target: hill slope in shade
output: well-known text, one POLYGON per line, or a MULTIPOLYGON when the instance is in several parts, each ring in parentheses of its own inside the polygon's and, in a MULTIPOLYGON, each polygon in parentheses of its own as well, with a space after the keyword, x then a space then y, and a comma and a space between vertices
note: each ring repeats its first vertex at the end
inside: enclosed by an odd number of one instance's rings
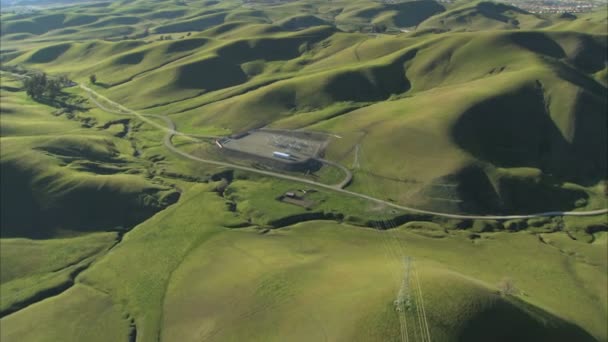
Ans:
POLYGON ((132 163, 130 156, 133 152, 128 143, 102 131, 92 136, 77 123, 62 117, 56 117, 51 114, 48 107, 29 103, 23 94, 2 90, 2 159, 0 163, 3 180, 1 185, 2 205, 2 237, 20 236, 47 237, 55 235, 57 230, 91 231, 114 229, 118 227, 130 227, 144 220, 178 199, 180 194, 170 187, 152 182, 142 175, 144 165, 132 163))
POLYGON ((452 31, 472 31, 495 30, 520 29, 534 29, 541 28, 548 25, 550 21, 515 7, 500 3, 482 1, 478 2, 468 3, 435 16, 425 21, 420 25, 419 29, 434 29, 452 31))
MULTIPOLYGON (((0 266, 0 340, 15 341, 371 341, 607 341, 608 225, 607 215, 569 216, 554 211, 577 211, 584 214, 607 208, 608 40, 606 8, 575 14, 533 14, 504 3, 484 1, 444 2, 433 1, 313 0, 277 1, 198 0, 186 1, 124 0, 81 3, 1 14, 0 135, 1 209, 0 266), (234 157, 220 149, 214 140, 260 128, 298 131, 283 134, 327 139, 318 164, 306 172, 277 170, 257 159, 234 157), (66 87, 55 97, 28 98, 23 87, 23 77, 42 71, 52 79, 63 74, 83 86, 66 87), (444 214, 509 215, 553 211, 550 217, 482 219, 444 214), (352 173, 344 192, 334 188, 352 173), (436 211, 426 215, 402 206, 436 211), (371 201, 352 192, 382 200, 371 201)), ((267 134, 269 153, 288 148, 267 134)))

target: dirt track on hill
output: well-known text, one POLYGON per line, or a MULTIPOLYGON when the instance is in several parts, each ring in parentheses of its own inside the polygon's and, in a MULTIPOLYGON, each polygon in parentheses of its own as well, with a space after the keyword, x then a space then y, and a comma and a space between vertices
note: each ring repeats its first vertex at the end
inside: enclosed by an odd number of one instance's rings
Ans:
MULTIPOLYGON (((344 189, 352 179, 352 175, 349 170, 343 166, 330 161, 320 160, 323 162, 338 167, 343 170, 347 170, 350 176, 340 183, 336 185, 329 185, 306 179, 282 174, 229 163, 201 158, 190 154, 175 147, 172 142, 172 138, 177 135, 193 138, 193 136, 183 133, 177 131, 175 124, 169 117, 161 115, 142 114, 127 108, 107 98, 84 85, 79 86, 89 93, 117 107, 121 111, 116 111, 109 109, 101 104, 96 100, 92 98, 92 101, 102 109, 114 113, 135 115, 142 120, 167 132, 163 140, 164 145, 172 152, 188 159, 195 161, 264 175, 311 185, 347 195, 363 199, 383 205, 408 212, 432 215, 449 218, 462 219, 485 219, 494 220, 525 219, 541 217, 562 216, 592 216, 608 214, 608 208, 589 211, 556 211, 519 215, 477 215, 455 214, 439 212, 409 207, 400 205, 363 194, 354 192, 344 189), (166 123, 166 127, 159 124, 147 118, 152 117, 160 119, 166 123)), ((212 136, 197 136, 201 138, 217 138, 212 136)))

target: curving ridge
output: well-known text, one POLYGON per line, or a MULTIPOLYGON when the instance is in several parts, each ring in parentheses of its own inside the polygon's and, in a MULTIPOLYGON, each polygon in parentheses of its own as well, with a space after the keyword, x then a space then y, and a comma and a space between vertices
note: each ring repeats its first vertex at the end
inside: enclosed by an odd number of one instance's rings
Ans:
MULTIPOLYGON (((555 211, 518 215, 477 215, 455 214, 426 210, 400 205, 363 194, 343 189, 349 184, 352 179, 352 173, 342 165, 325 160, 320 161, 347 171, 347 177, 340 183, 336 185, 329 185, 306 179, 282 174, 229 163, 201 158, 190 154, 179 149, 173 145, 172 138, 177 135, 186 137, 196 140, 192 135, 187 134, 177 131, 175 123, 168 117, 163 115, 143 114, 127 108, 113 101, 82 84, 78 85, 91 95, 94 95, 117 107, 120 111, 111 110, 104 106, 91 96, 91 100, 103 110, 119 114, 130 114, 136 116, 143 121, 167 132, 163 140, 164 145, 172 152, 188 159, 199 162, 236 169, 278 178, 307 184, 367 200, 401 210, 415 213, 426 214, 449 218, 462 219, 481 219, 496 220, 525 219, 541 217, 562 216, 592 216, 608 214, 608 208, 589 211, 555 211), (147 118, 150 117, 158 118, 166 122, 166 127, 159 124, 147 118)), ((200 138, 217 138, 213 136, 206 136, 196 135, 200 138)))

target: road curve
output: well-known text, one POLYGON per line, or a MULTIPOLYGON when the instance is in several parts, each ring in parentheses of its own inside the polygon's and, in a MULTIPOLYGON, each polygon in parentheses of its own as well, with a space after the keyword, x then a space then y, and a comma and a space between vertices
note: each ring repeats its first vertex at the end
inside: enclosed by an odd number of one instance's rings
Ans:
MULTIPOLYGON (((219 161, 204 159, 190 154, 179 149, 173 145, 172 138, 177 135, 193 138, 189 135, 176 131, 175 123, 168 117, 163 115, 142 114, 127 108, 117 103, 98 93, 84 85, 80 84, 79 86, 90 94, 92 94, 115 106, 121 110, 121 113, 107 108, 94 99, 93 102, 104 110, 121 114, 131 114, 152 125, 167 132, 163 140, 164 145, 171 151, 176 154, 194 161, 245 171, 296 182, 302 183, 370 201, 376 203, 404 211, 435 216, 458 219, 479 219, 496 220, 525 219, 541 217, 564 216, 592 216, 608 214, 608 208, 589 211, 554 211, 520 215, 472 215, 447 213, 415 208, 400 205, 363 194, 347 190, 341 187, 343 182, 337 185, 329 185, 310 180, 269 171, 252 168, 219 161), (165 127, 147 118, 152 117, 160 119, 167 123, 165 127)), ((348 182, 344 184, 345 187, 352 178, 352 174, 348 170, 348 182)), ((338 164, 323 160, 332 165, 338 165, 342 170, 347 169, 338 164)))
POLYGON ((339 169, 345 174, 345 178, 339 183, 334 185, 333 186, 337 188, 343 189, 348 185, 349 185, 352 180, 353 176, 351 171, 347 168, 340 164, 329 160, 317 158, 314 158, 317 160, 322 163, 335 167, 339 169))

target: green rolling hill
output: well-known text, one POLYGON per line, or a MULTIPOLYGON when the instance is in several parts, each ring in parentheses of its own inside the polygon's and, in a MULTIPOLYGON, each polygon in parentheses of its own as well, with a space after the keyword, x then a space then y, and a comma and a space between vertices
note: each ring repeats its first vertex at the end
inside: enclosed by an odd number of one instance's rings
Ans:
MULTIPOLYGON (((405 341, 607 341, 608 300, 606 266, 608 219, 600 211, 607 208, 608 37, 606 8, 566 15, 531 13, 504 3, 481 1, 318 1, 176 1, 126 0, 63 4, 24 11, 17 7, 1 12, 0 137, 1 206, 0 339, 4 341, 405 341), (343 192, 236 169, 235 165, 270 172, 266 166, 221 155, 209 135, 226 137, 261 128, 323 132, 329 139, 322 158, 341 165, 354 175, 343 192), (25 79, 43 71, 53 80, 61 75, 93 90, 69 84, 56 95, 27 96, 25 79), (288 192, 306 193, 308 207, 278 200, 288 192), (499 219, 455 218, 448 215, 504 215, 499 219), (549 217, 511 218, 507 215, 553 212, 549 217), (441 216, 398 209, 390 204, 437 212, 441 216), (348 195, 349 191, 383 200, 375 202, 348 195), (230 163, 233 167, 204 163, 201 158, 230 163), (562 212, 599 215, 569 216, 562 212)), ((286 175, 326 184, 340 183, 344 173, 326 164, 311 173, 290 172, 286 175)))
POLYGON ((472 31, 495 30, 532 29, 538 29, 543 27, 549 25, 550 21, 539 16, 509 5, 484 1, 468 3, 452 9, 423 22, 419 29, 433 29, 449 31, 472 31))

